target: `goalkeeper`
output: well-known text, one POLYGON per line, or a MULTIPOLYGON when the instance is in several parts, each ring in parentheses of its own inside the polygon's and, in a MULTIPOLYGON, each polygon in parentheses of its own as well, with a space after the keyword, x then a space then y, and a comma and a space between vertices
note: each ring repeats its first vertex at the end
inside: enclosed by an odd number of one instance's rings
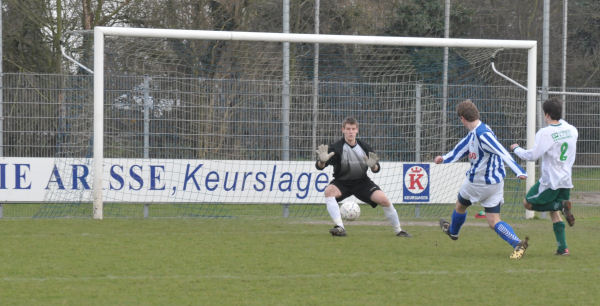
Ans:
POLYGON ((352 195, 373 207, 380 205, 383 209, 385 215, 393 227, 396 235, 400 237, 412 237, 408 232, 402 230, 397 212, 383 191, 367 176, 366 172, 370 168, 373 173, 380 172, 380 166, 378 158, 369 145, 357 138, 359 129, 357 120, 348 116, 342 123, 342 130, 343 138, 329 145, 320 145, 316 151, 317 155, 316 168, 322 170, 328 165, 333 165, 333 179, 324 191, 327 210, 335 225, 329 232, 334 236, 346 236, 346 231, 341 216, 338 202, 352 195))

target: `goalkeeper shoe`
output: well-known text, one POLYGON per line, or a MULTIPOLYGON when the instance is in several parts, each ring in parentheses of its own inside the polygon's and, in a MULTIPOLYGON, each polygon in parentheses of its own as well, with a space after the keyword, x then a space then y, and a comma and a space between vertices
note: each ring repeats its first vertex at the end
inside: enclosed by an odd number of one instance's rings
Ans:
POLYGON ((440 219, 439 224, 443 232, 449 236, 452 240, 456 240, 458 239, 458 235, 456 234, 451 234, 449 231, 450 223, 444 219, 440 219))
POLYGON ((528 241, 529 237, 526 237, 525 240, 521 240, 514 249, 511 255, 510 254, 510 259, 518 259, 522 258, 525 252, 528 247, 528 241))
POLYGON ((340 226, 336 225, 331 229, 329 231, 332 236, 346 236, 346 232, 344 228, 340 226))
POLYGON ((572 204, 570 201, 566 200, 562 202, 563 209, 562 207, 562 212, 566 219, 568 224, 572 227, 574 225, 575 221, 575 219, 571 211, 572 209, 572 204))
POLYGON ((557 250, 555 254, 556 255, 558 255, 565 256, 570 254, 568 248, 566 248, 562 250, 557 250))
POLYGON ((396 232, 396 236, 401 237, 410 238, 413 236, 411 235, 407 232, 403 230, 401 231, 397 233, 396 232))

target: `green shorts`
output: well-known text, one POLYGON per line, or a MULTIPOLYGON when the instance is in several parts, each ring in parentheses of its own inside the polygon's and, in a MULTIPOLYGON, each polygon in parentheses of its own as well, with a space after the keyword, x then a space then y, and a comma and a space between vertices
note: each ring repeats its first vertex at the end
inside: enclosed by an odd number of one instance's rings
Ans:
POLYGON ((570 188, 560 188, 555 190, 551 189, 547 189, 540 193, 539 188, 540 184, 538 180, 531 188, 528 192, 526 196, 526 200, 533 205, 541 205, 550 203, 555 202, 559 202, 570 199, 570 188))

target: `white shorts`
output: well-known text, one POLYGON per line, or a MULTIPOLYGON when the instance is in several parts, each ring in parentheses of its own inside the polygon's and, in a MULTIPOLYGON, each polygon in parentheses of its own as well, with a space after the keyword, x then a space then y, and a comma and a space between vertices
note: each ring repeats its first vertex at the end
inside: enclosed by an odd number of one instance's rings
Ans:
POLYGON ((497 184, 478 184, 472 183, 467 179, 465 179, 459 191, 460 196, 465 199, 470 201, 473 203, 480 202, 481 206, 488 208, 503 204, 503 194, 504 180, 497 184))

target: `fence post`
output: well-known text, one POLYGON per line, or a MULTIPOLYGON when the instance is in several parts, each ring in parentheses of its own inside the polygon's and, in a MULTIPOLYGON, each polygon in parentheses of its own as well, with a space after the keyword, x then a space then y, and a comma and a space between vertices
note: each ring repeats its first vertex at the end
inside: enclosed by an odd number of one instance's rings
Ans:
MULTIPOLYGON (((144 99, 143 104, 144 126, 143 125, 144 133, 144 159, 149 159, 149 139, 150 127, 149 129, 150 123, 150 108, 152 107, 152 103, 150 95, 150 82, 151 78, 148 75, 144 76, 143 89, 143 93, 144 99)), ((145 203, 143 210, 143 214, 144 218, 148 218, 149 214, 149 204, 145 203)))
POLYGON ((289 205, 290 205, 289 203, 285 203, 284 205, 283 203, 283 210, 282 215, 284 218, 288 218, 289 216, 289 205))
MULTIPOLYGON (((422 84, 417 83, 415 87, 415 96, 416 100, 415 101, 415 162, 421 162, 420 154, 421 155, 421 111, 422 84)), ((420 217, 420 204, 415 204, 415 217, 418 218, 420 217)))
POLYGON ((415 161, 420 163, 421 145, 421 106, 422 88, 422 84, 417 83, 415 87, 415 94, 416 98, 415 107, 415 161))
MULTIPOLYGON (((3 49, 2 40, 2 36, 3 38, 2 31, 2 0, 0 0, 0 157, 3 157, 3 101, 3 70, 2 66, 3 62, 3 56, 2 47, 3 49)), ((2 217, 1 212, 1 203, 0 206, 0 218, 2 217)))

